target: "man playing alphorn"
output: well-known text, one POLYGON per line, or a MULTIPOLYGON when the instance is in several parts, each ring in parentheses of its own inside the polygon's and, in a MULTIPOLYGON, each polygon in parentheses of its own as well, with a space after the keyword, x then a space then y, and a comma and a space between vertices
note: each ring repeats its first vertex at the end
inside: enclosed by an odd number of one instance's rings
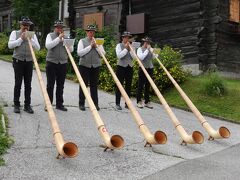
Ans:
MULTIPOLYGON (((133 74, 133 60, 134 56, 130 50, 129 44, 130 46, 129 38, 133 36, 130 33, 130 32, 125 31, 122 35, 122 42, 116 45, 116 54, 118 59, 116 73, 117 76, 122 85, 124 85, 123 84, 125 80, 125 89, 129 97, 131 96, 131 89, 133 74)), ((116 109, 118 110, 122 110, 122 107, 120 106, 121 94, 118 88, 116 86, 116 109)), ((125 107, 127 108, 127 106, 125 103, 125 107)))
MULTIPOLYGON (((142 47, 139 47, 137 51, 137 55, 138 57, 141 61, 146 70, 150 76, 151 78, 153 74, 153 65, 152 60, 157 57, 157 55, 153 53, 153 49, 150 44, 152 42, 150 38, 148 37, 146 37, 142 39, 143 43, 142 47)), ((143 108, 142 97, 142 92, 144 87, 144 97, 145 103, 144 101, 144 106, 151 109, 153 108, 150 103, 149 93, 150 89, 150 84, 145 75, 141 67, 139 67, 138 74, 138 79, 137 98, 137 107, 142 108, 143 108)))
MULTIPOLYGON (((33 65, 33 61, 30 49, 27 38, 26 37, 26 32, 29 31, 30 25, 32 25, 33 24, 29 18, 25 16, 21 18, 21 21, 19 21, 20 25, 20 30, 16 31, 12 31, 9 39, 8 46, 10 49, 14 49, 13 56, 13 65, 15 77, 14 96, 14 112, 16 113, 20 113, 20 104, 19 97, 20 99, 22 80, 24 79, 25 94, 24 109, 27 113, 33 114, 34 112, 30 104, 31 104, 31 85, 32 77, 33 65)), ((39 50, 40 46, 36 36, 34 33, 34 35, 31 39, 31 42, 34 49, 39 50)))
MULTIPOLYGON (((86 34, 87 36, 79 41, 77 50, 77 54, 80 56, 79 65, 79 71, 82 77, 84 82, 86 85, 90 84, 90 89, 91 97, 95 105, 97 110, 99 110, 100 109, 98 105, 98 93, 97 89, 99 78, 99 71, 101 64, 101 58, 96 48, 97 46, 93 38, 94 38, 96 30, 96 26, 94 25, 88 25, 86 29, 85 28, 86 34)), ((85 97, 81 87, 79 85, 79 109, 83 111, 85 111, 85 97)), ((98 47, 100 51, 105 55, 105 51, 102 45, 99 45, 98 47)))
MULTIPOLYGON (((64 46, 63 45, 64 38, 63 23, 61 20, 56 20, 54 23, 54 32, 48 34, 46 38, 46 42, 45 45, 48 50, 46 61, 47 61, 46 66, 47 86, 47 90, 51 103, 53 103, 53 95, 55 80, 56 82, 56 109, 64 111, 67 111, 67 109, 63 104, 64 100, 63 99, 63 94, 64 86, 67 70, 68 55, 64 46)), ((73 46, 69 47, 68 47, 71 53, 73 50, 73 46)))

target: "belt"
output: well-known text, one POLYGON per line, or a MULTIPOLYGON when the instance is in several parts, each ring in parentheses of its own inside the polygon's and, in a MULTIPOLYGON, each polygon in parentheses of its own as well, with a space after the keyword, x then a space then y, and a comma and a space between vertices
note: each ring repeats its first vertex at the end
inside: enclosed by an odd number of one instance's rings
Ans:
POLYGON ((26 59, 22 60, 14 58, 13 59, 13 60, 18 61, 26 62, 26 59))

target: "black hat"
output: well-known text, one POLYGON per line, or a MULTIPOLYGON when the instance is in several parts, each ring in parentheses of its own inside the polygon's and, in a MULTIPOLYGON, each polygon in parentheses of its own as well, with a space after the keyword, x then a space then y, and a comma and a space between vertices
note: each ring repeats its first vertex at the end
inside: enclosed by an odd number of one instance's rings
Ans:
POLYGON ((143 42, 147 42, 151 43, 152 42, 151 38, 146 36, 146 38, 145 36, 142 40, 143 42))
POLYGON ((33 24, 31 20, 30 21, 29 17, 25 16, 22 16, 20 21, 19 22, 20 24, 24 24, 31 25, 33 24))
POLYGON ((86 31, 95 31, 96 33, 97 30, 96 25, 91 24, 90 26, 89 24, 85 30, 86 31))
POLYGON ((124 31, 121 36, 124 37, 132 37, 131 33, 127 31, 124 31))
POLYGON ((61 27, 65 27, 65 25, 64 25, 62 20, 56 20, 54 23, 54 27, 61 26, 61 27))

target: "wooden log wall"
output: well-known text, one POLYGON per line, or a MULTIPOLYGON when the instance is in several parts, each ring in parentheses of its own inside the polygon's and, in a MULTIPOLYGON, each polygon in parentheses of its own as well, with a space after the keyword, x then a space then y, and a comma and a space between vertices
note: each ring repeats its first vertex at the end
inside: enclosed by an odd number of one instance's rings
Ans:
POLYGON ((217 65, 220 69, 221 70, 233 72, 240 73, 240 32, 239 23, 230 22, 229 19, 229 0, 219 0, 219 4, 218 13, 222 20, 218 25, 216 29, 217 40, 218 44, 217 53, 217 65))
POLYGON ((216 23, 220 23, 216 20, 218 17, 217 13, 218 11, 218 0, 210 0, 212 1, 206 0, 201 0, 201 17, 203 20, 203 24, 199 33, 199 62, 201 66, 201 69, 206 70, 210 64, 216 64, 217 47, 216 30, 216 23))
POLYGON ((138 36, 143 36, 146 34, 152 37, 153 41, 158 42, 161 46, 166 45, 170 45, 174 48, 180 49, 184 56, 183 63, 190 64, 200 64, 201 69, 206 70, 211 64, 215 64, 223 70, 236 71, 240 72, 240 64, 239 60, 240 54, 240 48, 239 44, 240 38, 240 25, 229 21, 229 0, 147 0, 131 0, 131 9, 129 9, 129 0, 69 0, 73 4, 70 8, 70 18, 73 13, 75 18, 69 21, 73 29, 83 26, 83 15, 97 12, 100 6, 102 6, 102 12, 105 12, 105 25, 115 24, 121 34, 126 28, 126 17, 131 10, 131 14, 144 13, 146 14, 147 25, 146 33, 138 36))
POLYGON ((1 11, 0 12, 4 10, 8 10, 11 6, 11 1, 7 0, 0 0, 0 9, 1 11))
POLYGON ((11 26, 12 20, 11 22, 12 10, 13 12, 11 2, 8 0, 0 0, 0 32, 3 32, 10 29, 11 27, 11 26))
POLYGON ((83 26, 83 18, 84 14, 88 14, 93 13, 100 12, 100 11, 105 13, 104 20, 105 27, 106 26, 110 25, 114 25, 118 26, 121 18, 121 15, 122 5, 120 0, 75 0, 74 2, 73 0, 73 5, 75 13, 75 28, 82 28, 83 26))
POLYGON ((200 0, 157 0, 147 0, 149 1, 141 0, 132 0, 132 14, 139 13, 146 13, 148 22, 147 27, 147 34, 152 37, 154 41, 158 42, 161 46, 166 45, 171 45, 172 47, 180 49, 184 55, 184 63, 191 64, 197 64, 199 61, 199 50, 198 43, 199 39, 198 35, 200 30, 203 23, 200 16, 201 8, 200 0))
MULTIPOLYGON (((121 3, 122 3, 121 16, 119 26, 119 32, 121 33, 125 31, 126 31, 126 17, 129 13, 129 0, 122 0, 121 3)), ((119 39, 121 39, 120 36, 119 39)))
POLYGON ((69 18, 70 35, 71 37, 75 37, 75 33, 74 31, 76 28, 75 22, 76 18, 76 12, 74 6, 74 2, 73 0, 69 0, 68 3, 68 11, 70 15, 69 18))

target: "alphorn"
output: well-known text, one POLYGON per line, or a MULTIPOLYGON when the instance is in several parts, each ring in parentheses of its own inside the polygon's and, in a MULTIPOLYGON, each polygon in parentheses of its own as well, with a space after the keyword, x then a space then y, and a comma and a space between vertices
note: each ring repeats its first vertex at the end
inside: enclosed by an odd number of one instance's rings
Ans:
POLYGON ((100 116, 92 99, 82 78, 74 60, 67 46, 65 46, 65 48, 67 52, 74 70, 76 74, 80 85, 82 89, 88 103, 91 111, 95 120, 96 125, 99 132, 105 143, 105 151, 108 149, 112 149, 110 150, 117 149, 121 149, 124 145, 124 139, 119 135, 113 135, 111 138, 100 116))
POLYGON ((130 44, 129 46, 131 51, 134 55, 139 65, 143 71, 148 80, 155 92, 163 106, 165 110, 174 124, 175 128, 178 132, 182 139, 183 140, 181 144, 184 145, 188 144, 186 143, 193 144, 199 144, 203 143, 204 139, 204 138, 201 132, 197 131, 193 131, 192 135, 187 134, 187 133, 184 128, 179 121, 169 106, 167 102, 161 93, 152 79, 148 73, 140 60, 135 52, 132 48, 130 44))
POLYGON ((194 114, 199 121, 203 127, 207 132, 209 134, 209 138, 207 139, 211 140, 225 138, 229 138, 230 136, 230 131, 225 127, 221 126, 217 132, 215 129, 212 128, 212 127, 202 115, 200 112, 192 102, 190 99, 178 84, 165 67, 158 58, 156 58, 158 62, 173 84, 181 96, 185 101, 188 106, 194 114))
POLYGON ((30 39, 31 35, 27 35, 29 33, 26 33, 26 34, 30 49, 33 60, 35 67, 37 75, 42 93, 44 99, 48 114, 51 125, 52 126, 53 134, 57 150, 59 154, 58 154, 57 158, 61 157, 59 156, 65 157, 72 158, 78 155, 78 149, 77 145, 71 142, 64 142, 64 140, 58 124, 57 121, 55 114, 53 110, 52 105, 49 98, 45 85, 43 81, 39 66, 34 52, 32 46, 31 40, 30 39))
MULTIPOLYGON (((145 147, 146 145, 157 144, 164 144, 167 142, 167 138, 166 134, 162 131, 156 131, 154 135, 153 135, 145 124, 143 120, 138 112, 134 106, 126 92, 123 87, 113 70, 105 56, 97 46, 97 49, 100 54, 104 60, 105 63, 113 78, 123 97, 129 109, 133 116, 133 117, 139 128, 141 133, 142 133, 145 138, 146 142, 145 147)), ((95 39, 94 40, 95 42, 95 39)))

